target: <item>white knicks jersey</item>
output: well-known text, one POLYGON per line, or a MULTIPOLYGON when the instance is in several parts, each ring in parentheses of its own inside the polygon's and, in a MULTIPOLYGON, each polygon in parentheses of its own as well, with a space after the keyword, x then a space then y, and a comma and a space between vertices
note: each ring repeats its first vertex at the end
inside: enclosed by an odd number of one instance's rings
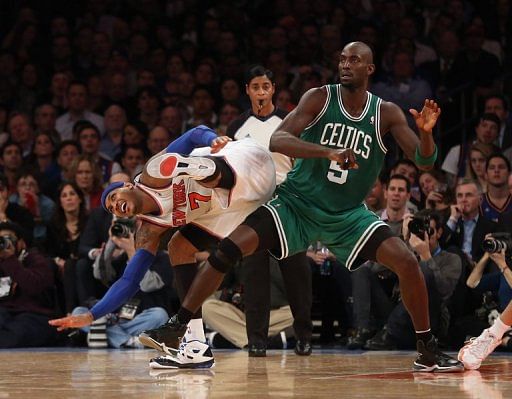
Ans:
POLYGON ((159 214, 153 215, 138 215, 141 219, 160 226, 177 227, 190 223, 194 223, 211 234, 220 238, 227 236, 239 225, 244 221, 246 217, 264 203, 270 199, 275 189, 275 169, 270 152, 251 139, 246 139, 228 143, 222 150, 215 154, 211 154, 211 147, 205 147, 196 149, 190 154, 196 156, 214 156, 223 158, 234 172, 235 184, 231 190, 220 188, 211 189, 200 185, 197 181, 185 176, 174 178, 168 187, 156 189, 145 186, 137 180, 136 185, 151 196, 158 204, 160 208, 159 214))
MULTIPOLYGON (((226 134, 234 140, 239 140, 250 137, 267 149, 269 149, 270 139, 273 133, 279 125, 286 115, 286 111, 276 108, 273 113, 265 117, 259 117, 253 114, 252 110, 248 110, 235 119, 229 126, 226 134)), ((276 170, 276 182, 279 186, 286 178, 287 174, 291 169, 293 165, 291 158, 281 153, 271 152, 274 161, 276 170)))

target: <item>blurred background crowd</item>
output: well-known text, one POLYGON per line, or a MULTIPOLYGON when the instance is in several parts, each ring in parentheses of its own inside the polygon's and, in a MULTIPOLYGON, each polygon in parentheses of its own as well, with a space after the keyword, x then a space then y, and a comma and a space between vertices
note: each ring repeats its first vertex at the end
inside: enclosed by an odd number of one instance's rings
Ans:
MULTIPOLYGON (((13 337, 0 342, 0 347, 63 344, 66 340, 44 327, 47 319, 96 302, 121 273, 134 250, 133 224, 114 220, 100 205, 101 190, 110 181, 131 181, 148 159, 190 128, 204 123, 223 136, 231 122, 252 105, 246 93, 245 73, 251 65, 260 64, 273 71, 276 90, 273 103, 282 110, 291 111, 309 88, 340 82, 337 69, 340 49, 350 41, 361 40, 373 48, 376 70, 369 88, 373 93, 400 106, 408 117, 410 108, 420 109, 426 98, 436 99, 443 111, 434 133, 440 156, 433 171, 420 173, 413 163, 404 159, 390 137, 385 140, 388 152, 381 176, 367 198, 367 205, 391 225, 409 243, 422 262, 430 294, 434 328, 446 346, 458 346, 468 335, 480 332, 512 298, 512 278, 509 267, 512 193, 512 116, 509 112, 509 97, 512 92, 512 2, 508 0, 316 0, 232 1, 168 0, 139 0, 1 1, 0 24, 0 278, 0 323, 24 313, 31 315, 16 332, 35 326, 42 340, 29 342, 13 337), (3 237, 11 237, 22 272, 3 254, 3 237), (411 219, 424 224, 420 233, 410 234, 411 219), (24 255, 29 248, 36 248, 38 259, 24 255), (494 241, 487 234, 500 233, 494 241)), ((314 299, 313 312, 321 342, 346 344, 349 348, 387 349, 414 346, 413 331, 398 294, 396 278, 379 265, 368 263, 350 275, 320 243, 313 243, 310 252, 314 299)), ((172 314, 177 305, 168 257, 163 250, 142 287, 135 314, 159 307, 172 314)), ((110 346, 138 346, 127 335, 110 346)), ((157 324, 167 317, 159 312, 157 324)))

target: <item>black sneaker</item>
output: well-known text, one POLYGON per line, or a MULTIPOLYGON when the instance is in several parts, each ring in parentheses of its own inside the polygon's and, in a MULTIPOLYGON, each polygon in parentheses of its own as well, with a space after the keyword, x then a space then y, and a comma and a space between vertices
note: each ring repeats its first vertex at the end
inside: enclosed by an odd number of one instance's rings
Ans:
POLYGON ((157 328, 145 331, 140 334, 139 337, 140 342, 144 345, 165 353, 171 355, 175 355, 176 351, 177 350, 172 348, 179 348, 181 338, 186 331, 187 325, 179 322, 176 315, 172 316, 168 322, 157 328))
POLYGON ((370 350, 375 350, 379 351, 380 350, 384 351, 388 350, 396 350, 397 348, 396 344, 390 336, 387 330, 386 326, 384 326, 383 329, 376 334, 370 339, 366 343, 364 348, 370 350))
POLYGON ((302 356, 307 356, 311 355, 312 351, 311 341, 302 340, 304 341, 298 340, 296 343, 294 350, 297 355, 302 356))
POLYGON ((355 335, 348 338, 347 345, 347 349, 352 350, 358 349, 362 349, 368 339, 369 339, 374 335, 374 331, 364 328, 358 328, 356 331, 355 335))
POLYGON ((464 371, 464 367, 461 362, 445 354, 438 349, 437 340, 434 336, 427 342, 420 340, 417 341, 417 349, 419 354, 415 362, 414 361, 413 371, 418 372, 460 372, 464 371))
POLYGON ((250 344, 248 347, 248 356, 251 357, 266 357, 266 346, 257 344, 250 344))

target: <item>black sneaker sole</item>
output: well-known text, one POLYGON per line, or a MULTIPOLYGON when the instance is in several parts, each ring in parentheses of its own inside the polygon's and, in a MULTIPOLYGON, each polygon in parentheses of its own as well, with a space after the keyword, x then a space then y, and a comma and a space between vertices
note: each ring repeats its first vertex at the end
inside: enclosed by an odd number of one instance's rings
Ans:
POLYGON ((461 363, 461 365, 451 366, 445 366, 445 367, 435 364, 432 366, 428 366, 414 362, 413 368, 413 372, 437 372, 441 373, 454 372, 462 372, 464 371, 464 367, 461 363))
POLYGON ((198 363, 184 363, 184 364, 176 362, 176 365, 166 365, 164 366, 157 362, 150 361, 149 365, 153 369, 168 369, 172 370, 191 369, 209 369, 215 367, 215 362, 213 358, 212 359, 204 362, 198 363))

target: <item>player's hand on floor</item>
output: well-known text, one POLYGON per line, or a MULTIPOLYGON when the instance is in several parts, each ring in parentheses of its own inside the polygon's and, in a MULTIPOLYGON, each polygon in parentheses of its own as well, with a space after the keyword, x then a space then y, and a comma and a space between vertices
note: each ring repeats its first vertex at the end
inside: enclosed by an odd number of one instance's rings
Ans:
POLYGON ((228 142, 232 141, 230 137, 226 136, 220 136, 214 139, 213 139, 210 146, 211 146, 211 154, 216 153, 220 151, 221 149, 225 147, 228 142))
POLYGON ((359 167, 356 161, 356 157, 354 151, 351 149, 338 149, 334 150, 331 150, 330 155, 329 153, 328 159, 335 161, 340 165, 341 169, 345 170, 350 169, 358 169, 359 167))
POLYGON ((89 312, 84 314, 68 316, 63 318, 49 320, 49 324, 56 327, 58 331, 61 331, 70 328, 79 328, 87 326, 91 324, 94 320, 92 314, 89 312))

